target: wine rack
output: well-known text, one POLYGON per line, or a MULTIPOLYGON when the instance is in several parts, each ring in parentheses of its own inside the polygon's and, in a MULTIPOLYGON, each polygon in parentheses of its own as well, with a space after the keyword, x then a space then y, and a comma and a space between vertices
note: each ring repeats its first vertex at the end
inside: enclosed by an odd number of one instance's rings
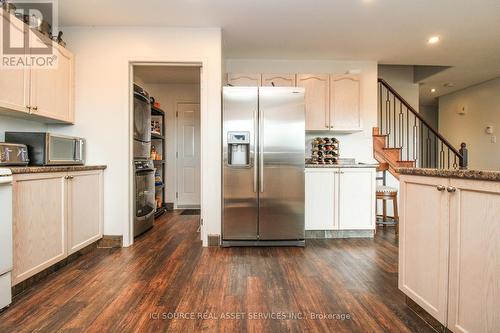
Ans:
POLYGON ((325 138, 318 137, 312 140, 312 145, 311 164, 337 164, 340 156, 339 153, 339 143, 338 139, 334 138, 325 137, 325 138))

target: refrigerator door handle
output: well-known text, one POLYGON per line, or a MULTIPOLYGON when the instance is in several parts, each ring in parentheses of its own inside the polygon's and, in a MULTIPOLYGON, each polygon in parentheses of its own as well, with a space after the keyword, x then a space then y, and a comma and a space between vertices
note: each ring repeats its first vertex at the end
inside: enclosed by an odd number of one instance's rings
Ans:
POLYGON ((264 194, 264 142, 263 138, 264 134, 263 122, 264 114, 263 110, 260 110, 259 119, 259 157, 260 187, 260 192, 264 194))
POLYGON ((257 108, 254 112, 254 143, 253 162, 254 176, 253 185, 253 189, 254 193, 258 193, 258 162, 257 164, 258 158, 258 143, 257 136, 259 132, 258 130, 259 126, 258 117, 258 110, 257 108))

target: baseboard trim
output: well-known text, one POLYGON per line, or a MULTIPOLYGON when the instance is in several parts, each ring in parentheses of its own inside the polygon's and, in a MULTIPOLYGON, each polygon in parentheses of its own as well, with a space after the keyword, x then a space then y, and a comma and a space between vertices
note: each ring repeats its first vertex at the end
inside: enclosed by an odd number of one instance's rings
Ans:
POLYGON ((375 230, 305 230, 305 239, 335 239, 356 238, 374 238, 375 230))
POLYGON ((110 235, 104 235, 103 238, 98 241, 97 246, 99 248, 119 248, 123 247, 123 237, 122 235, 118 236, 110 235))
POLYGON ((216 234, 209 234, 208 237, 208 246, 211 247, 216 247, 220 246, 221 242, 220 239, 220 235, 216 234))
POLYGON ((69 264, 73 262, 80 257, 95 250, 99 241, 97 241, 89 245, 70 255, 64 259, 57 263, 49 267, 27 279, 15 285, 11 288, 12 294, 13 299, 37 284, 51 274, 59 270, 69 264))
POLYGON ((442 324, 425 310, 421 307, 415 302, 412 299, 405 295, 405 301, 408 307, 414 312, 423 320, 435 331, 439 333, 453 333, 449 329, 442 324))

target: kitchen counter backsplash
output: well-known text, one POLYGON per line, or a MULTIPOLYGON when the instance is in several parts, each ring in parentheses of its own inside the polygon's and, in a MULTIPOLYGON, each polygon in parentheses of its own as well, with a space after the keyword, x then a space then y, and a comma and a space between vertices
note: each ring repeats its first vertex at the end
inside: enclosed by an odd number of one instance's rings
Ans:
POLYGON ((32 166, 8 167, 12 172, 12 174, 18 174, 39 173, 43 173, 66 172, 86 171, 95 170, 103 170, 108 167, 105 165, 70 165, 66 166, 32 166))

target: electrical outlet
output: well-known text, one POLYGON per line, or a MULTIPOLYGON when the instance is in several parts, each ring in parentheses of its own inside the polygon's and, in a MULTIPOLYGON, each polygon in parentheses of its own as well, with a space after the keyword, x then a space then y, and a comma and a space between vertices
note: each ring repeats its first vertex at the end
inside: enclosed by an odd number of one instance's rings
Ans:
POLYGON ((492 135, 491 138, 491 143, 496 143, 497 142, 497 138, 496 135, 492 135))

